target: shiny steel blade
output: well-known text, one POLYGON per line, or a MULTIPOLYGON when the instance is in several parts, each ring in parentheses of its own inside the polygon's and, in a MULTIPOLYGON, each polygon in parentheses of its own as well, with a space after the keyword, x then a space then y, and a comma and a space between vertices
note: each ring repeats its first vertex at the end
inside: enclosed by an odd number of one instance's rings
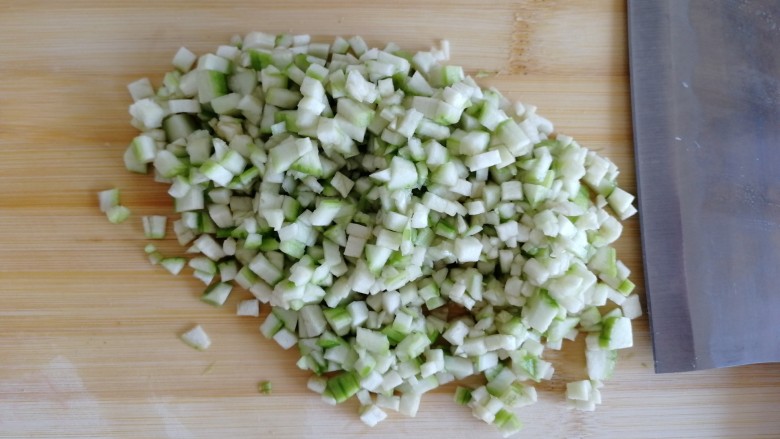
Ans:
POLYGON ((638 192, 647 293, 657 373, 780 361, 780 0, 629 0, 629 34, 631 85, 638 192))

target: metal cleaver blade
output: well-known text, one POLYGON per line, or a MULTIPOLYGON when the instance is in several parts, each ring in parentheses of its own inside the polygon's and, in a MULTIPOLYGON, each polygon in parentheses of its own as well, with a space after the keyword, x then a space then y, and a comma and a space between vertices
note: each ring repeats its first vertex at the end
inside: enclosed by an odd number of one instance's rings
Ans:
POLYGON ((628 11, 631 88, 640 221, 646 286, 656 372, 663 373, 780 361, 780 0, 629 0, 628 11))

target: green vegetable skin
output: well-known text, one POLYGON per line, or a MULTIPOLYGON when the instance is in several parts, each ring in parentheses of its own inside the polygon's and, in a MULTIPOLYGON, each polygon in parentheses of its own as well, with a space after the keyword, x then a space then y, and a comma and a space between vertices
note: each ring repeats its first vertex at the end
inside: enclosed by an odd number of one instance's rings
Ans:
MULTIPOLYGON (((535 382, 551 379, 555 367, 543 359, 544 349, 561 349, 563 340, 587 331, 587 379, 569 384, 566 398, 576 409, 591 410, 602 401, 598 390, 614 370, 618 349, 631 347, 631 321, 642 313, 626 268, 611 245, 623 230, 620 221, 634 214, 633 197, 617 186, 618 169, 613 163, 559 133, 530 106, 510 103, 495 90, 481 89, 460 67, 445 64, 450 47, 410 55, 391 44, 383 50, 369 48, 360 37, 315 44, 307 35, 275 35, 253 32, 201 57, 180 48, 161 88, 155 91, 146 78, 131 84, 133 124, 143 132, 131 142, 123 157, 129 171, 143 173, 152 165, 159 181, 168 182, 178 217, 172 224, 179 243, 196 253, 187 263, 207 286, 202 301, 222 307, 236 284, 273 308, 259 330, 284 348, 299 348, 298 367, 314 372, 308 386, 330 404, 358 397, 361 421, 371 426, 387 418, 386 409, 414 417, 425 392, 454 380, 482 374, 487 384, 475 388, 457 387, 455 401, 470 408, 473 415, 510 435, 522 428, 514 409, 536 401, 535 382)), ((187 260, 163 255, 149 245, 149 259, 177 275, 187 260)), ((101 208, 118 223, 118 191, 101 193, 101 208)), ((144 217, 148 238, 164 237, 165 217, 144 217)), ((200 328, 184 340, 201 350, 208 346, 200 328)), ((257 306, 244 306, 241 315, 257 315, 257 306)), ((258 390, 270 393, 270 383, 262 382, 258 390)))

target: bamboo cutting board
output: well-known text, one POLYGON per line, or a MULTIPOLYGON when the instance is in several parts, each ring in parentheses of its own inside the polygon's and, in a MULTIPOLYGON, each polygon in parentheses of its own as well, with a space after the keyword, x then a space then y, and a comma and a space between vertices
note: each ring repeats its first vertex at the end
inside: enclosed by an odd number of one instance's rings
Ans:
MULTIPOLYGON (((236 292, 224 309, 217 310, 196 300, 203 286, 185 273, 175 278, 145 261, 140 215, 171 212, 164 186, 125 171, 120 156, 135 131, 129 125, 127 83, 145 75, 158 85, 175 51, 183 44, 200 54, 228 41, 231 34, 253 31, 310 33, 321 39, 360 34, 375 46, 391 40, 408 49, 425 49, 443 37, 451 41, 454 61, 473 73, 482 70, 496 73, 481 83, 495 86, 510 97, 534 104, 564 132, 612 158, 622 168, 621 185, 634 191, 624 3, 544 0, 477 2, 432 0, 373 3, 344 0, 339 2, 294 1, 172 2, 137 0, 133 2, 6 0, 0 3, 0 294, 0 437, 202 438, 357 437, 495 438, 498 434, 451 401, 452 385, 425 395, 420 413, 414 420, 395 415, 372 430, 357 421, 355 403, 331 408, 305 389, 305 374, 295 369, 295 352, 285 352, 258 334, 259 319, 234 317, 234 304, 249 293, 236 292), (134 210, 130 221, 115 227, 97 209, 95 192, 114 186, 123 189, 123 203, 134 210), (207 352, 197 352, 183 345, 175 336, 195 323, 203 324, 215 343, 207 352), (270 397, 257 394, 259 380, 272 380, 275 392, 270 397)), ((540 403, 522 410, 527 429, 518 437, 714 438, 780 437, 780 365, 762 365, 678 375, 654 375, 646 317, 637 320, 635 348, 622 352, 617 373, 604 390, 604 404, 594 413, 570 412, 564 402, 564 382, 584 378, 581 346, 569 345, 556 359, 556 379, 540 387, 540 403)), ((631 219, 617 248, 641 290, 641 256, 636 219, 631 219)), ((178 246, 170 239, 160 247, 172 253, 178 246)))

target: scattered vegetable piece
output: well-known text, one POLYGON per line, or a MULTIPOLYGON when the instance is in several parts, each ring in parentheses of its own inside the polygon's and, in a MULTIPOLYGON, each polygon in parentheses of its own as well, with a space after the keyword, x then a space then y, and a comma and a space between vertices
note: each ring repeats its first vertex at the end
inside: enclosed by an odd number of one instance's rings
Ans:
POLYGON ((271 382, 266 380, 267 381, 261 381, 258 385, 258 391, 262 394, 269 395, 272 393, 273 387, 272 389, 272 384, 271 382))
POLYGON ((120 191, 116 188, 98 192, 99 206, 101 211, 105 213, 109 221, 114 224, 118 224, 123 222, 129 218, 131 212, 127 207, 120 205, 120 191))
POLYGON ((101 212, 107 213, 110 209, 114 207, 119 205, 120 197, 120 191, 116 188, 112 188, 98 193, 99 204, 101 212))
POLYGON ((123 222, 129 218, 131 211, 127 207, 119 205, 110 208, 106 213, 106 215, 109 221, 114 224, 119 224, 123 222))
POLYGON ((259 300, 253 299, 244 300, 239 303, 237 309, 237 315, 242 316, 246 316, 259 317, 260 305, 259 300))
POLYGON ((198 350, 204 350, 208 349, 211 344, 211 341, 208 335, 200 325, 196 325, 195 327, 181 335, 181 339, 187 344, 192 347, 198 350))
POLYGON ((142 216, 142 223, 145 236, 149 239, 164 239, 166 234, 167 217, 158 215, 154 216, 142 216))

